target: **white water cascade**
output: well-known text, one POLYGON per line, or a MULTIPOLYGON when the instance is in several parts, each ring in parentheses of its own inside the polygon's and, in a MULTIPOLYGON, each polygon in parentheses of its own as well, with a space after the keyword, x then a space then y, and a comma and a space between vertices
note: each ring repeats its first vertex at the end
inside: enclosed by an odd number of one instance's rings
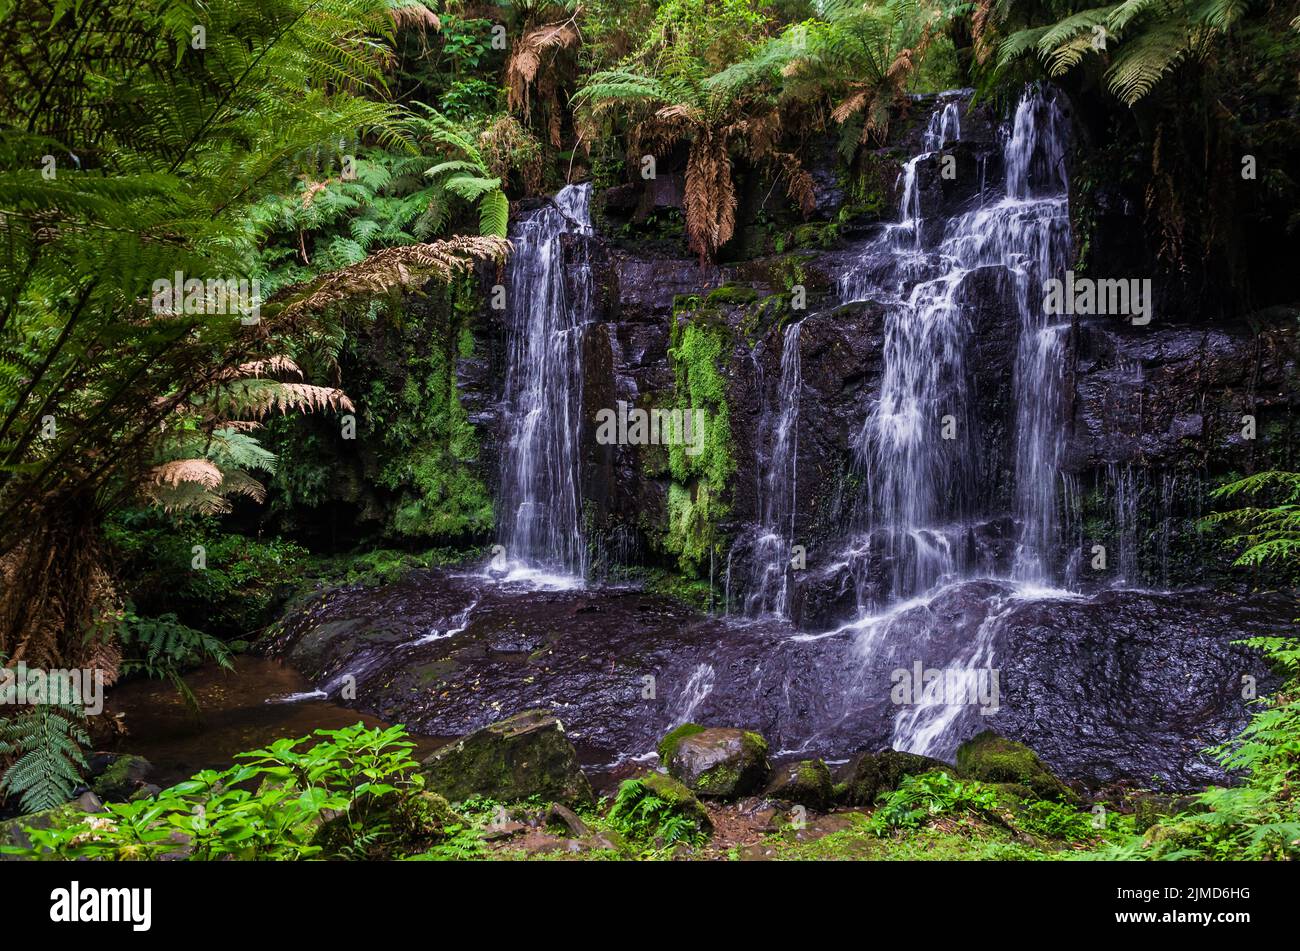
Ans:
POLYGON ((1016 417, 1015 512, 1018 534, 1014 576, 1044 584, 1051 576, 1050 561, 1059 542, 1058 469, 1064 431, 1059 418, 1063 336, 1060 327, 1045 320, 1042 302, 1043 281, 1064 271, 1070 246, 1064 162, 1067 124, 1054 99, 1034 90, 1021 100, 1004 147, 1005 178, 1002 196, 981 194, 978 207, 949 219, 932 242, 923 212, 919 180, 923 164, 940 161, 942 150, 960 137, 959 102, 942 102, 933 113, 923 139, 924 150, 903 165, 900 221, 887 227, 840 283, 844 300, 876 299, 887 306, 881 390, 858 435, 857 448, 868 484, 867 545, 857 544, 858 557, 878 557, 891 578, 884 601, 860 596, 864 609, 876 609, 986 569, 966 562, 978 485, 974 439, 974 399, 967 356, 973 336, 967 278, 982 268, 1003 267, 1013 283, 1019 339, 1015 368, 1016 417))
POLYGON ((566 186, 551 202, 518 224, 512 237, 514 247, 508 271, 508 343, 505 402, 507 440, 501 462, 499 536, 513 576, 552 572, 582 579, 586 570, 586 549, 580 522, 578 435, 582 404, 581 344, 583 331, 590 318, 590 271, 585 262, 566 267, 566 235, 591 235, 589 184, 566 186))
POLYGON ((972 208, 943 222, 925 219, 922 176, 948 157, 942 151, 960 138, 959 102, 942 100, 929 120, 921 152, 903 165, 899 222, 886 227, 840 284, 845 300, 873 299, 886 305, 881 389, 859 432, 857 449, 867 482, 866 533, 851 542, 847 557, 858 580, 862 616, 853 624, 862 656, 888 657, 903 670, 924 659, 927 668, 940 667, 942 690, 926 690, 895 715, 892 743, 896 748, 931 755, 949 754, 974 715, 971 704, 952 701, 951 693, 972 693, 995 675, 994 645, 1004 611, 1018 597, 1070 597, 1044 589, 1059 581, 1061 461, 1066 431, 1061 411, 1066 337, 1062 326, 1043 308, 1043 282, 1062 275, 1071 256, 1065 162, 1068 123, 1053 95, 1031 88, 1020 101, 1004 138, 1002 189, 981 187, 972 208), (996 574, 991 564, 973 559, 972 535, 978 523, 1001 513, 980 510, 976 389, 968 355, 976 341, 971 276, 981 269, 998 269, 1007 279, 1017 340, 1013 374, 1015 486, 1010 493, 1016 550, 1003 570, 1023 594, 995 596, 974 639, 943 656, 933 656, 930 604, 959 582, 996 574), (863 579, 871 580, 873 594, 863 594, 863 579))

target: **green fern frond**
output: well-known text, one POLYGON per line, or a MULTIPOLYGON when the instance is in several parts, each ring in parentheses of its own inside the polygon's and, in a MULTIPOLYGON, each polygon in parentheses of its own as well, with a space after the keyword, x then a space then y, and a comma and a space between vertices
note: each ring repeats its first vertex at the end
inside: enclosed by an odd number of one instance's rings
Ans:
POLYGON ((1164 21, 1126 40, 1120 48, 1106 74, 1107 83, 1111 91, 1127 105, 1131 106, 1146 95, 1188 55, 1187 35, 1182 25, 1174 21, 1164 21))
POLYGON ((0 722, 0 755, 15 757, 14 761, 0 777, 0 795, 19 797, 23 810, 29 813, 51 808, 68 801, 76 787, 81 784, 81 776, 87 765, 82 747, 89 745, 89 738, 80 721, 80 712, 70 707, 42 704, 0 722))

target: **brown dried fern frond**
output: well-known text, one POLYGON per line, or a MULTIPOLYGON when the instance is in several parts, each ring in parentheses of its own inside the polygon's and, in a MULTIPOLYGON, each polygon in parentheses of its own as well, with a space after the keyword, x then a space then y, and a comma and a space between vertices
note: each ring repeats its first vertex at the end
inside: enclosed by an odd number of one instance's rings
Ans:
POLYGON ((831 115, 835 122, 841 124, 866 107, 874 97, 874 91, 866 88, 858 88, 833 109, 831 115))
POLYGON ((297 382, 284 382, 261 380, 242 380, 228 387, 217 398, 218 403, 232 412, 261 419, 274 411, 285 412, 313 412, 318 409, 355 411, 355 407, 345 393, 340 389, 297 382))
POLYGON ((419 0, 411 0, 400 5, 389 6, 388 13, 395 25, 400 28, 418 29, 422 33, 428 30, 441 31, 441 22, 436 13, 419 0))
POLYGON ((803 166, 795 154, 787 152, 776 152, 772 156, 781 166, 787 177, 786 191, 788 196, 800 209, 802 215, 807 218, 816 207, 815 184, 813 177, 803 166))
POLYGON ((232 380, 248 378, 259 378, 286 375, 302 379, 303 373, 294 360, 284 355, 274 355, 243 362, 237 365, 220 368, 214 376, 219 380, 232 380))
POLYGON ((384 249, 355 264, 283 289, 272 298, 271 305, 279 305, 275 315, 279 319, 292 318, 325 309, 350 298, 379 295, 396 288, 421 285, 430 280, 448 281, 457 274, 471 269, 478 260, 503 261, 510 249, 509 241, 495 236, 457 236, 446 240, 384 249))
POLYGON ((220 468, 208 460, 200 458, 191 458, 170 461, 154 467, 147 472, 147 482, 154 486, 164 485, 174 487, 183 482, 195 483, 213 490, 221 485, 223 478, 220 468))
POLYGON ((734 233, 737 201, 731 174, 731 161, 725 138, 708 130, 702 132, 692 146, 687 163, 684 204, 688 246, 699 255, 701 265, 712 259, 719 248, 729 240, 734 233))
POLYGON ((525 32, 514 45, 507 63, 506 74, 508 89, 508 106, 513 111, 522 107, 527 114, 530 87, 536 79, 541 68, 543 55, 548 51, 556 51, 577 46, 580 41, 580 36, 572 20, 537 27, 525 32))

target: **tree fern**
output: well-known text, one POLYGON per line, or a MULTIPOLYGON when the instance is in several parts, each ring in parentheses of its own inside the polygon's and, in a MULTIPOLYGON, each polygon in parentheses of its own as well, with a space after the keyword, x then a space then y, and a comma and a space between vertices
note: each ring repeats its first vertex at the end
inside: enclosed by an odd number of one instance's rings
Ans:
POLYGON ((1106 74, 1108 88, 1127 105, 1132 105, 1150 93, 1156 85, 1192 52, 1186 28, 1178 22, 1165 20, 1158 22, 1122 44, 1106 74))
MULTIPOLYGON (((229 314, 157 314, 148 307, 153 281, 181 272, 190 279, 257 277, 258 248, 274 220, 288 216, 287 203, 266 216, 249 213, 260 197, 289 192, 295 179, 326 159, 342 160, 340 137, 395 149, 402 147, 400 110, 384 100, 384 71, 391 62, 395 7, 385 0, 170 0, 166 3, 73 5, 26 2, 9 7, 0 40, 0 238, 0 357, 12 365, 31 364, 0 391, 0 551, 13 582, 0 591, 0 651, 25 642, 31 654, 52 658, 83 653, 85 627, 113 601, 101 566, 68 551, 94 552, 97 514, 132 493, 158 458, 158 444, 199 395, 221 381, 227 369, 307 334, 312 316, 301 309, 283 320, 269 307, 255 328, 229 314), (40 155, 57 157, 53 175, 42 174, 40 155), (190 45, 196 25, 205 28, 205 49, 190 45), (50 63, 74 64, 52 77, 50 63), (48 417, 61 422, 52 432, 43 425, 48 417)), ((304 214, 343 217, 357 207, 357 194, 338 188, 304 214)))
POLYGON ((1100 61, 1110 57, 1104 76, 1109 90, 1129 107, 1147 96, 1182 63, 1203 56, 1215 40, 1238 24, 1257 3, 1253 0, 1198 0, 1188 3, 1177 0, 1125 0, 1121 3, 1074 12, 1053 24, 1022 29, 1005 38, 998 49, 1000 68, 1031 51, 1037 54, 1052 75, 1062 75, 1094 56, 1100 61))
POLYGON ((217 638, 181 623, 173 612, 152 618, 140 618, 129 605, 122 619, 119 640, 124 655, 119 669, 124 674, 142 674, 151 678, 169 680, 191 711, 197 714, 199 710, 198 700, 184 679, 185 670, 204 661, 211 661, 228 670, 233 669, 230 652, 224 643, 217 638))

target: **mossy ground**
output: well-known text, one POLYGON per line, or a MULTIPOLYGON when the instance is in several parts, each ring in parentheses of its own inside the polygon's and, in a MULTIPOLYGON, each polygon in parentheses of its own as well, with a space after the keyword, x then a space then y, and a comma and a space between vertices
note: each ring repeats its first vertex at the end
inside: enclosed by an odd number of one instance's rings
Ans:
MULTIPOLYGON (((840 808, 824 814, 808 812, 796 818, 795 814, 748 808, 747 804, 703 802, 715 831, 702 843, 669 845, 624 838, 618 822, 612 821, 607 799, 577 812, 594 836, 606 835, 619 841, 619 848, 603 848, 577 843, 562 830, 533 830, 499 841, 488 841, 491 822, 501 822, 501 807, 484 799, 455 807, 469 822, 454 844, 440 846, 419 859, 453 858, 502 861, 602 860, 751 861, 1056 861, 1083 857, 1110 844, 1127 838, 1132 832, 1132 817, 1110 813, 1103 831, 1093 829, 1091 813, 1067 806, 1037 801, 1016 803, 1020 813, 1011 825, 971 813, 938 814, 917 828, 881 833, 870 807, 840 808)), ((537 803, 510 808, 512 817, 543 808, 537 803)))
MULTIPOLYGON (((468 854, 427 857, 464 858, 501 861, 593 860, 810 861, 1055 861, 1085 854, 1094 843, 1080 843, 1028 836, 972 817, 944 817, 922 828, 879 837, 873 830, 869 810, 848 810, 810 819, 806 828, 771 832, 739 816, 734 806, 709 807, 718 831, 708 843, 697 847, 610 849, 565 847, 561 835, 545 840, 545 848, 525 848, 510 839, 499 843, 481 842, 481 847, 468 854)), ((583 817, 595 833, 606 827, 597 815, 583 817)))

